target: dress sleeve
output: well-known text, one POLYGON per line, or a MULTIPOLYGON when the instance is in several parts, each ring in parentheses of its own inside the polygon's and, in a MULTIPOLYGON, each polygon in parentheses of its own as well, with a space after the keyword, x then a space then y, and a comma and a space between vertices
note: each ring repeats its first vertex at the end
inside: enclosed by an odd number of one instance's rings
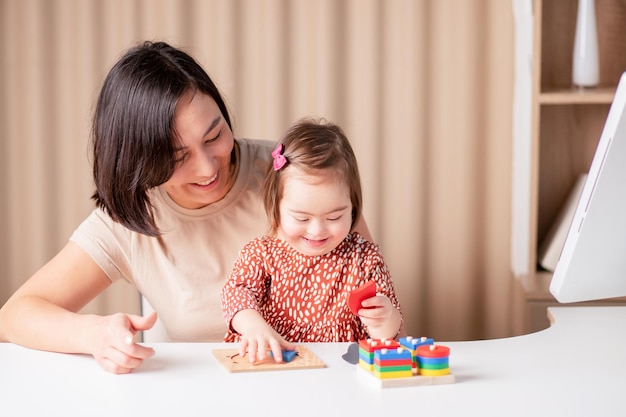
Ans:
POLYGON ((262 239, 255 239, 244 246, 240 252, 238 257, 221 292, 222 312, 231 332, 232 332, 231 321, 235 314, 240 311, 246 309, 253 309, 260 312, 260 307, 266 302, 268 295, 268 285, 269 277, 266 271, 265 264, 266 256, 262 239))

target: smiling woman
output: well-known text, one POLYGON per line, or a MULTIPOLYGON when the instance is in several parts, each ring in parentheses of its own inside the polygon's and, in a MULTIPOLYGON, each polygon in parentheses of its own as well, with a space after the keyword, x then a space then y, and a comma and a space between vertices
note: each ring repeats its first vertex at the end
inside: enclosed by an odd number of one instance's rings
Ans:
POLYGON ((77 313, 83 306, 115 281, 124 280, 135 286, 155 309, 172 340, 191 341, 220 341, 227 330, 220 312, 219 291, 239 249, 249 239, 265 230, 267 224, 262 210, 260 184, 269 163, 272 143, 233 139, 229 116, 222 97, 210 78, 190 55, 163 42, 146 42, 129 49, 112 68, 106 78, 96 105, 93 124, 93 171, 96 188, 93 198, 98 206, 74 232, 65 247, 18 289, 0 310, 0 339, 39 349, 92 354, 103 368, 116 373, 129 372, 154 354, 153 350, 133 342, 135 332, 151 329, 157 315, 142 317, 130 314, 90 315, 77 313))

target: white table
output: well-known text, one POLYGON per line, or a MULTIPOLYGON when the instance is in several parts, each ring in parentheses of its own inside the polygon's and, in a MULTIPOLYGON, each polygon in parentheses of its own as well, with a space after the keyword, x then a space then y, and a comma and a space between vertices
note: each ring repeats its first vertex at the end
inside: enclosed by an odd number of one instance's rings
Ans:
POLYGON ((448 385, 394 388, 380 388, 341 356, 348 351, 349 343, 306 345, 326 363, 328 368, 229 374, 213 356, 211 350, 235 346, 223 344, 188 344, 174 343, 154 344, 157 355, 130 375, 113 375, 102 370, 90 356, 60 354, 30 350, 12 344, 0 343, 0 416, 206 416, 218 414, 253 417, 262 416, 434 416, 626 416, 626 307, 560 307, 548 309, 556 321, 551 328, 534 334, 496 340, 443 343, 451 348, 450 366, 457 383, 448 385))

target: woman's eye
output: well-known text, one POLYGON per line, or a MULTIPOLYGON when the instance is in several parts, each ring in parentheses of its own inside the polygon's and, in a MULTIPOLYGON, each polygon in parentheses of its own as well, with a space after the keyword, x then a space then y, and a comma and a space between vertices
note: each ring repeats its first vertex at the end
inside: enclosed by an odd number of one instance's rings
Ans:
POLYGON ((188 156, 188 154, 186 153, 182 154, 182 153, 180 154, 176 154, 174 157, 174 163, 178 166, 182 165, 186 160, 188 156))
POLYGON ((220 130, 215 137, 211 138, 206 140, 205 143, 210 143, 214 142, 219 139, 219 138, 221 134, 221 130, 220 130))

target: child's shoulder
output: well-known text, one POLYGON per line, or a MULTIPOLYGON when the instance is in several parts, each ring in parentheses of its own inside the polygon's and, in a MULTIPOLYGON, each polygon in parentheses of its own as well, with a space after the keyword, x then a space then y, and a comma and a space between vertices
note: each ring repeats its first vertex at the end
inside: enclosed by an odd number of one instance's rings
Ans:
POLYGON ((344 242, 346 246, 352 249, 364 254, 377 254, 381 251, 379 245, 373 242, 368 240, 359 233, 353 230, 346 238, 344 242))
POLYGON ((267 250, 276 247, 281 241, 277 238, 272 236, 266 235, 260 235, 247 242, 243 249, 247 251, 254 250, 267 250))
POLYGON ((354 232, 350 232, 346 238, 346 240, 351 242, 357 245, 364 246, 378 246, 377 244, 369 240, 368 240, 364 237, 358 232, 356 231, 352 231, 354 232))

